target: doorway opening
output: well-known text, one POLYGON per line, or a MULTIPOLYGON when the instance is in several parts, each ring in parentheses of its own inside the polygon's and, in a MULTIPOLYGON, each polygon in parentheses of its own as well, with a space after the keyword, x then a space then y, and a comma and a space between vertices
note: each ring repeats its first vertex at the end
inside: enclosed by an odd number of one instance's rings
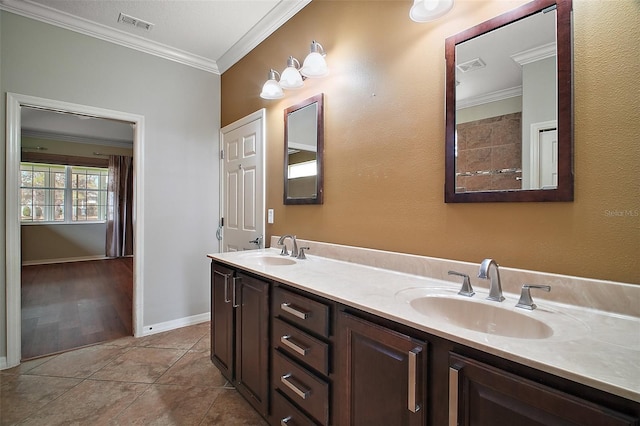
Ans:
MULTIPOLYGON (((6 318, 7 352, 6 365, 0 368, 17 366, 22 358, 22 318, 21 307, 22 255, 21 217, 23 213, 20 207, 21 199, 21 141, 22 137, 21 114, 23 108, 29 108, 52 111, 86 117, 111 120, 130 123, 133 128, 133 218, 142 217, 143 201, 142 161, 144 140, 144 116, 89 106, 11 93, 7 93, 6 125, 7 129, 6 144, 7 148, 6 165, 7 176, 6 183, 6 294, 6 318)), ((131 264, 133 271, 131 324, 135 337, 142 332, 142 274, 143 254, 140 250, 143 232, 143 222, 133 221, 133 260, 131 264)), ((86 204, 82 212, 86 213, 86 204)))

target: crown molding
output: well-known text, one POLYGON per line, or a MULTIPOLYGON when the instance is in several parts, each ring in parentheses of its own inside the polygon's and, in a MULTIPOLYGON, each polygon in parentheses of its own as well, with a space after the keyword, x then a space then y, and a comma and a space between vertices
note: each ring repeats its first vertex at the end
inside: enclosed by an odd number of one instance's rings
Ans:
POLYGON ((222 74, 257 46, 303 8, 309 4, 312 0, 282 0, 262 19, 224 54, 217 60, 218 68, 222 74))
POLYGON ((141 37, 72 15, 29 0, 0 0, 0 9, 86 35, 146 53, 189 66, 216 74, 220 74, 225 71, 254 48, 312 0, 282 0, 261 20, 217 61, 213 60, 178 49, 159 43, 150 41, 141 37))
POLYGON ((206 71, 219 74, 218 68, 215 61, 158 43, 150 41, 138 36, 69 14, 29 0, 0 0, 0 9, 86 35, 166 59, 206 71))
POLYGON ((493 92, 472 97, 462 100, 456 102, 456 110, 462 109, 502 100, 518 96, 522 96, 522 86, 518 86, 512 88, 504 89, 493 92))
POLYGON ((515 62, 522 66, 528 64, 551 57, 556 56, 556 42, 553 42, 546 44, 514 54, 511 57, 515 62))

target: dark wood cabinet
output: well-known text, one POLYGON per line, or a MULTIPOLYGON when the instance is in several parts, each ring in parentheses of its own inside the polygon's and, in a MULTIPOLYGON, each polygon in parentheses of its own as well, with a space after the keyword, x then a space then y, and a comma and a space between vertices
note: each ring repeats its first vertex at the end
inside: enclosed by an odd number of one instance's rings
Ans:
POLYGON ((211 262, 211 358, 213 362, 220 370, 224 377, 233 383, 234 377, 234 362, 235 326, 234 309, 231 297, 231 288, 234 271, 231 269, 211 262))
POLYGON ((360 425, 455 426, 533 426, 577 425, 584 426, 640 426, 640 404, 585 385, 442 338, 357 309, 348 307, 296 288, 262 279, 257 275, 236 269, 223 263, 212 262, 211 275, 211 359, 223 374, 267 421, 274 425, 317 425, 356 426, 360 425))
POLYGON ((333 370, 331 360, 331 314, 333 302, 295 292, 277 284, 273 292, 272 319, 272 358, 273 362, 272 389, 274 399, 280 401, 271 421, 272 425, 309 424, 332 425, 331 394, 332 381, 329 376, 333 370))
POLYGON ((236 323, 236 360, 235 385, 238 391, 245 396, 262 415, 268 415, 269 371, 269 283, 243 274, 238 273, 236 279, 237 290, 236 323))
POLYGON ((211 289, 212 322, 211 333, 211 359, 224 375, 262 416, 267 416, 269 409, 269 299, 270 283, 212 262, 211 289))
POLYGON ((623 426, 638 425, 636 419, 603 406, 588 401, 469 358, 451 353, 449 369, 449 425, 474 426, 492 426, 507 425, 530 426, 566 426, 570 425, 591 426, 623 426))
POLYGON ((427 399, 428 344, 424 341, 419 340, 354 316, 344 312, 339 312, 337 320, 337 393, 336 398, 338 425, 426 425, 427 399))

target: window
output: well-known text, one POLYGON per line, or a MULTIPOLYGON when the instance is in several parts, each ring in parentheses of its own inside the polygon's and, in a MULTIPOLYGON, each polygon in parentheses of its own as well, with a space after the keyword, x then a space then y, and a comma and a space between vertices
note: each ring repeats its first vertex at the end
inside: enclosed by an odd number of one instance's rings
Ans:
POLYGON ((316 160, 310 160, 312 161, 307 161, 289 165, 288 168, 288 178, 291 179, 304 177, 317 176, 317 164, 316 160))
POLYGON ((34 163, 21 163, 21 192, 20 215, 22 223, 34 223, 55 222, 64 223, 102 221, 106 221, 106 209, 108 174, 108 169, 104 168, 72 166, 34 163))

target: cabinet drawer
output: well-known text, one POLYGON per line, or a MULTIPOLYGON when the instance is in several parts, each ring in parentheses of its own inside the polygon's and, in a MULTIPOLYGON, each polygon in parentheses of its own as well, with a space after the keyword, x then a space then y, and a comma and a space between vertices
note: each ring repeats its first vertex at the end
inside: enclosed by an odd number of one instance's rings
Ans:
POLYGON ((273 386, 288 397, 323 425, 327 425, 329 421, 329 385, 325 382, 306 370, 299 366, 277 350, 275 350, 273 361, 273 386))
POLYGON ((316 423, 311 420, 286 399, 280 392, 276 391, 273 394, 273 416, 276 420, 276 425, 283 426, 316 426, 316 423))
POLYGON ((312 332, 325 337, 329 337, 329 306, 323 304, 283 289, 279 287, 274 289, 274 304, 273 308, 274 316, 285 318, 290 322, 294 323, 312 332))
POLYGON ((278 348, 292 357, 297 359, 324 374, 328 376, 329 348, 329 344, 313 337, 292 325, 276 318, 273 319, 272 347, 278 348))

